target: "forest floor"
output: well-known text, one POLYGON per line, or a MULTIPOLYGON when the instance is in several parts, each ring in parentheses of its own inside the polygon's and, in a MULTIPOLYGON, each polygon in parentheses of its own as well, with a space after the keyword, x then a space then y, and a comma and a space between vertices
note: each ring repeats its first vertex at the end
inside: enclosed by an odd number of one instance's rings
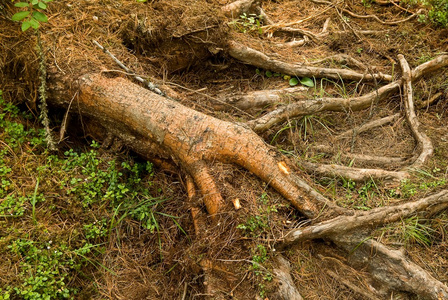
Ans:
MULTIPOLYGON (((186 194, 186 183, 181 170, 165 170, 143 160, 121 143, 105 145, 84 133, 82 119, 75 115, 55 153, 46 148, 43 129, 38 119, 35 37, 31 32, 21 33, 19 24, 8 21, 10 13, 2 11, 0 69, 0 174, 0 299, 54 299, 59 298, 94 299, 198 299, 206 297, 207 285, 213 284, 223 290, 229 299, 273 299, 278 286, 273 270, 277 253, 276 245, 290 230, 306 225, 308 221, 276 192, 246 170, 225 164, 215 164, 211 171, 227 204, 221 222, 197 237, 186 194), (223 282, 205 282, 202 270, 209 267, 223 282), (241 209, 236 209, 232 202, 240 201, 241 209)), ((133 71, 175 94, 181 103, 215 117, 235 122, 244 122, 297 99, 285 95, 283 102, 243 112, 223 102, 228 95, 240 95, 255 91, 284 89, 296 84, 294 76, 242 63, 228 55, 224 40, 237 41, 281 61, 331 68, 354 68, 365 74, 380 72, 397 78, 402 74, 396 55, 403 54, 412 68, 448 51, 448 29, 421 19, 429 9, 420 3, 360 1, 263 1, 263 10, 275 24, 305 30, 309 38, 303 38, 303 33, 280 32, 268 26, 256 15, 235 16, 233 21, 216 12, 231 1, 147 1, 68 1, 48 3, 49 22, 41 27, 48 67, 74 78, 88 72, 120 73, 118 66, 90 41, 97 40, 133 71), (209 41, 193 33, 210 30, 209 41), (375 15, 385 22, 353 15, 375 15), (304 40, 304 45, 292 46, 284 43, 304 40), (340 62, 340 56, 351 57, 351 61, 340 62)), ((365 210, 419 199, 448 187, 448 71, 443 69, 414 83, 414 97, 421 128, 433 142, 434 154, 424 167, 412 170, 410 178, 399 182, 375 179, 359 182, 336 175, 322 175, 301 168, 301 161, 364 168, 373 166, 347 155, 351 153, 388 157, 410 157, 416 152, 416 142, 405 119, 402 97, 394 96, 363 111, 325 112, 288 120, 260 134, 267 143, 293 161, 306 179, 315 189, 340 206, 357 210, 365 210), (365 132, 340 138, 340 134, 374 120, 399 113, 398 117, 389 123, 365 132)), ((366 269, 347 266, 348 256, 326 240, 300 242, 281 253, 291 264, 290 272, 297 289, 305 299, 368 299, 354 288, 371 289, 366 269)), ((404 252, 410 259, 443 283, 448 284, 448 213, 446 209, 432 216, 413 216, 377 229, 369 237, 404 252)), ((385 83, 313 78, 296 78, 304 83, 299 99, 315 99, 324 97, 349 98, 372 92, 385 83)), ((60 130, 65 112, 59 108, 50 108, 53 133, 60 130)), ((418 299, 405 293, 397 293, 392 299, 418 299)), ((383 169, 397 170, 395 163, 386 164, 383 169)))

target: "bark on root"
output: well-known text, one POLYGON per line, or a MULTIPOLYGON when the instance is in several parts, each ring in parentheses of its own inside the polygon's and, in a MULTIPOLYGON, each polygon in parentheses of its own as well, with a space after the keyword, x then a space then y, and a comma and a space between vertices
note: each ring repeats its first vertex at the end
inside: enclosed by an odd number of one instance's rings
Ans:
MULTIPOLYGON (((96 74, 83 76, 80 80, 80 89, 77 106, 83 113, 94 117, 99 120, 108 128, 122 133, 122 137, 129 142, 131 147, 138 145, 140 151, 144 151, 144 145, 156 145, 151 151, 170 154, 172 159, 184 168, 192 177, 203 195, 206 208, 211 215, 216 215, 220 210, 224 202, 208 170, 208 163, 218 160, 224 162, 237 164, 245 168, 273 187, 307 217, 313 219, 328 219, 336 214, 350 215, 352 212, 337 207, 292 173, 282 158, 257 135, 245 125, 231 123, 216 119, 185 107, 176 102, 157 95, 121 78, 106 78, 96 74), (141 138, 146 142, 135 142, 141 138)), ((367 263, 373 276, 386 286, 415 293, 433 299, 440 297, 448 297, 448 289, 422 269, 409 261, 405 256, 378 243, 367 239, 365 235, 343 234, 338 233, 326 237, 350 253, 356 248, 352 256, 358 264, 362 262, 367 263), (424 285, 417 284, 419 279, 424 285), (372 258, 371 251, 376 254, 372 258)), ((426 67, 417 67, 412 73, 416 80, 426 70, 440 68, 440 63, 435 68, 431 61, 426 67)), ((399 88, 400 81, 396 81, 383 88, 382 96, 399 88)), ((441 62, 448 64, 448 55, 441 62)))

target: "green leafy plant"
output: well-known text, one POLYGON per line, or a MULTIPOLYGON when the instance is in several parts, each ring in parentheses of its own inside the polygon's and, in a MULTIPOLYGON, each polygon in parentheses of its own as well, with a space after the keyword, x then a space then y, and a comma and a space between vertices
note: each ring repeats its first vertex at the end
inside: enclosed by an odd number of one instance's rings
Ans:
POLYGON ((48 17, 43 13, 47 8, 47 4, 53 0, 29 0, 25 2, 20 1, 15 3, 14 6, 21 8, 26 8, 26 10, 23 10, 14 14, 11 19, 14 21, 22 22, 21 28, 23 32, 31 28, 37 29, 40 27, 40 23, 48 22, 48 17))
POLYGON ((244 14, 240 15, 240 19, 235 20, 229 23, 232 25, 240 32, 244 33, 256 31, 260 34, 264 33, 263 32, 261 26, 262 17, 255 14, 250 14, 242 13, 244 14))
POLYGON ((263 193, 260 198, 259 201, 261 204, 258 210, 259 214, 252 216, 248 217, 245 223, 237 225, 237 228, 243 230, 247 234, 253 236, 257 236, 264 232, 265 230, 269 228, 270 220, 270 214, 277 211, 276 205, 269 205, 269 199, 267 194, 263 193))
POLYGON ((300 79, 297 77, 293 77, 289 79, 289 85, 291 86, 295 86, 300 83, 301 84, 308 87, 313 87, 315 86, 314 82, 311 78, 305 77, 304 77, 300 79))

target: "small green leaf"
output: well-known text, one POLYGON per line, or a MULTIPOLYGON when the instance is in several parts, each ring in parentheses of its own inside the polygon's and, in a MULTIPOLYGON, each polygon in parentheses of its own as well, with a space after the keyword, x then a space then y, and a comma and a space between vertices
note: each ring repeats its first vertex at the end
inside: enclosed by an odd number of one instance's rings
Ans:
POLYGON ((22 23, 21 30, 24 32, 29 29, 31 25, 29 21, 26 21, 22 23))
POLYGON ((266 71, 265 73, 266 77, 270 78, 270 77, 274 76, 273 75, 271 71, 266 71))
POLYGON ((298 78, 296 77, 294 77, 289 80, 289 85, 292 86, 296 86, 299 82, 298 78))
POLYGON ((302 85, 310 87, 314 87, 314 81, 311 79, 307 77, 305 77, 301 79, 300 82, 302 85))
POLYGON ((38 8, 42 9, 46 9, 47 7, 47 5, 43 2, 39 2, 38 4, 38 8))
POLYGON ((283 78, 285 80, 290 80, 291 78, 292 77, 288 75, 284 75, 283 78))
POLYGON ((40 24, 39 23, 36 19, 32 18, 29 20, 29 21, 32 28, 37 29, 38 29, 40 24))
POLYGON ((29 5, 28 3, 22 2, 17 2, 19 3, 15 3, 14 6, 17 7, 23 8, 24 7, 28 7, 29 5))
POLYGON ((33 5, 37 5, 39 1, 40 0, 31 0, 31 4, 33 5))
POLYGON ((14 21, 20 21, 27 17, 30 13, 30 11, 22 11, 20 12, 19 12, 13 15, 11 19, 14 21))
POLYGON ((283 74, 278 73, 274 73, 273 76, 275 77, 279 77, 283 74))
POLYGON ((38 20, 36 21, 44 22, 48 22, 48 19, 46 15, 40 12, 36 11, 34 11, 32 15, 34 19, 38 20))
POLYGON ((260 75, 261 73, 261 72, 258 68, 255 70, 256 74, 260 75))

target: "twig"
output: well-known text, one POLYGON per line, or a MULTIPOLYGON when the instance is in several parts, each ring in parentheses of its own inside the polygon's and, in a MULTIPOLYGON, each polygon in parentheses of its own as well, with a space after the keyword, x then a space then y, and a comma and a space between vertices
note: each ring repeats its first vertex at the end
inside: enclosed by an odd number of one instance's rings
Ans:
POLYGON ((157 86, 148 80, 146 80, 141 77, 137 75, 128 68, 111 53, 101 45, 95 40, 93 40, 93 43, 98 47, 105 53, 111 57, 118 65, 128 73, 136 80, 146 85, 147 88, 155 93, 160 95, 166 97, 166 94, 161 91, 157 86))

